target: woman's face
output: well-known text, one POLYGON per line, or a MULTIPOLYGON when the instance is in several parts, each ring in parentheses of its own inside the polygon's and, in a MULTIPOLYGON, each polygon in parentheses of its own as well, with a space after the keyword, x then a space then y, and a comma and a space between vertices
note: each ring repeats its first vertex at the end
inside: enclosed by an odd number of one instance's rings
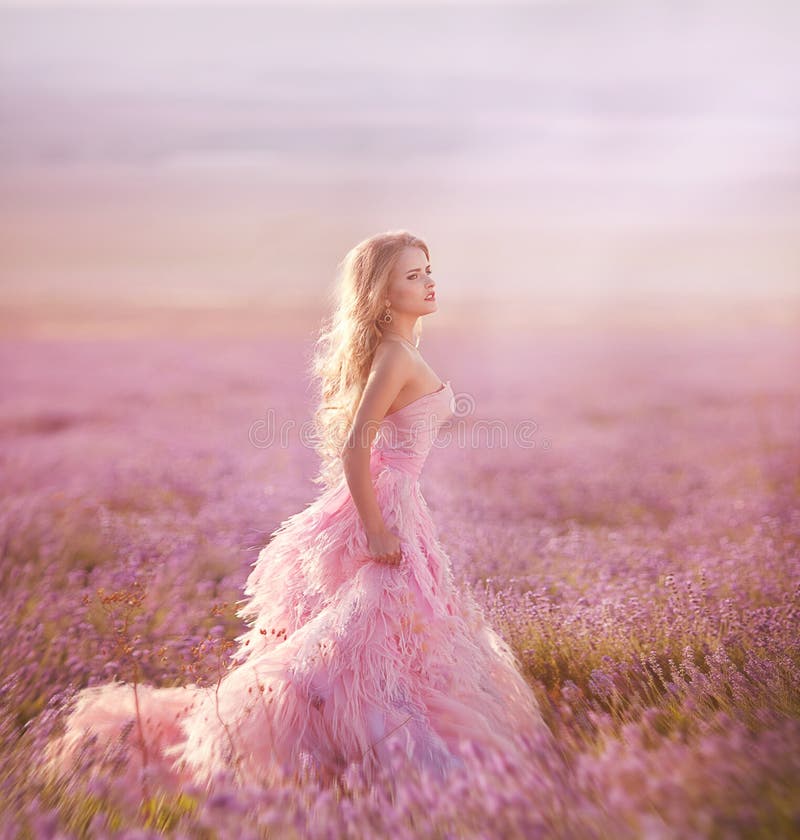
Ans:
POLYGON ((432 277, 431 266, 423 250, 417 247, 407 246, 402 251, 391 273, 388 291, 388 298, 394 311, 417 317, 437 311, 438 307, 434 290, 435 283, 432 277))

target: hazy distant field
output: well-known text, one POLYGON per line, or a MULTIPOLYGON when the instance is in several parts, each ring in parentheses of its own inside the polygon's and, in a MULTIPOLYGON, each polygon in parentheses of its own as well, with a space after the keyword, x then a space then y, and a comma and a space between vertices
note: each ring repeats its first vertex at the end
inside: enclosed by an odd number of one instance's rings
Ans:
MULTIPOLYGON (((493 825, 507 836, 528 836, 537 827, 561 837, 786 837, 797 828, 800 670, 797 626, 800 565, 798 334, 776 330, 700 336, 596 333, 466 340, 440 332, 425 338, 426 356, 442 378, 450 379, 460 406, 449 443, 433 449, 421 481, 460 582, 474 587, 491 619, 517 651, 571 767, 568 774, 524 780, 525 798, 515 799, 503 768, 480 789, 460 793, 459 825, 468 835, 486 820, 484 796, 505 797, 493 825), (482 420, 513 435, 523 421, 536 422, 529 448, 496 438, 492 448, 474 432, 482 420)), ((189 681, 182 668, 199 657, 192 649, 210 632, 205 667, 213 669, 218 643, 242 631, 231 610, 256 553, 280 521, 312 500, 314 455, 297 437, 311 410, 302 361, 310 340, 264 337, 260 340, 4 341, 2 347, 3 566, 2 668, 5 808, 17 816, 27 807, 34 833, 60 819, 101 826, 109 813, 138 825, 139 791, 122 794, 77 772, 59 806, 53 791, 35 793, 24 768, 54 723, 48 704, 65 701, 67 689, 126 675, 133 660, 114 652, 112 618, 102 614, 97 593, 143 581, 148 595, 129 628, 143 680, 163 685, 189 681), (252 434, 269 415, 288 432, 285 444, 258 445, 252 434)), ((418 835, 421 818, 445 831, 455 790, 439 789, 434 801, 409 777, 406 799, 391 806, 357 798, 347 807, 307 790, 253 792, 251 804, 276 831, 305 836, 344 836, 349 820, 354 830, 418 835)), ((155 809, 163 827, 181 819, 234 832, 251 823, 243 798, 185 800, 155 809)))

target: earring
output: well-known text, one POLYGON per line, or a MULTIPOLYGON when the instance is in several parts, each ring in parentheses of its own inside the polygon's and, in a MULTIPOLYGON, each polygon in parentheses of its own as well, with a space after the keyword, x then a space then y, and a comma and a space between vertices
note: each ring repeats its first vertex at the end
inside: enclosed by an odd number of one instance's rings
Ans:
POLYGON ((393 318, 390 311, 390 307, 388 304, 384 313, 382 317, 380 318, 381 322, 387 324, 392 322, 393 318))

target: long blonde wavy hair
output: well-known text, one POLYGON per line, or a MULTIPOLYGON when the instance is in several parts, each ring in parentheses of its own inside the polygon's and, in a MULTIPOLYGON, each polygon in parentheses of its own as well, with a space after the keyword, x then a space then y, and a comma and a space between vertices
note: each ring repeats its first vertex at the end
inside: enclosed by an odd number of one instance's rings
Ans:
MULTIPOLYGON (((339 264, 337 278, 331 298, 332 314, 325 318, 319 332, 310 364, 310 376, 315 385, 317 405, 313 415, 313 443, 322 462, 314 483, 331 487, 343 474, 340 454, 345 443, 363 392, 376 349, 382 337, 378 319, 384 314, 391 272, 402 250, 408 246, 421 248, 430 261, 429 249, 424 241, 404 229, 377 234, 360 242, 350 250, 339 264)), ((421 332, 418 325, 416 336, 421 332)))

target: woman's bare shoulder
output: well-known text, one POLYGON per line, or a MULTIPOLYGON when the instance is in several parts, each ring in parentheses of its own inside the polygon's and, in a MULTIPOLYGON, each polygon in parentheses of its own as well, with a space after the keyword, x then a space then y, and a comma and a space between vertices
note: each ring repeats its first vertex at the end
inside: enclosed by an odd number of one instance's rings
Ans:
POLYGON ((381 340, 376 349, 373 358, 372 369, 391 368, 412 371, 416 360, 415 351, 410 347, 400 342, 392 340, 381 340))

